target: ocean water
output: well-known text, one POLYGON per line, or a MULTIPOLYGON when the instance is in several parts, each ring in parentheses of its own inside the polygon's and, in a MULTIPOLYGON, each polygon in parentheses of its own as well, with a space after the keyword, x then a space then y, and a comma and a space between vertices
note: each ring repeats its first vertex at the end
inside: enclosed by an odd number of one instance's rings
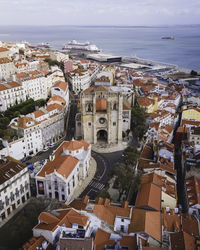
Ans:
POLYGON ((197 70, 200 70, 200 25, 193 25, 191 26, 147 27, 110 27, 100 26, 96 27, 92 26, 42 26, 38 27, 34 26, 0 26, 0 40, 5 41, 21 41, 25 40, 34 45, 43 42, 49 42, 54 48, 61 49, 64 44, 71 40, 76 40, 80 42, 90 41, 95 44, 106 53, 110 53, 123 56, 135 56, 148 59, 173 64, 186 68, 197 70), (175 40, 166 40, 160 39, 164 36, 171 36, 175 37, 175 40))

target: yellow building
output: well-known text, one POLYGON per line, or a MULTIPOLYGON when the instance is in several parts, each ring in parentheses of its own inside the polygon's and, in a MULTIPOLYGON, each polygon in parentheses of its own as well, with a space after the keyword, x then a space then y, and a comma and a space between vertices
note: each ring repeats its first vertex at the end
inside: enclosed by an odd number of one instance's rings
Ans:
POLYGON ((200 107, 196 107, 198 108, 192 108, 185 110, 182 111, 182 120, 191 120, 200 122, 200 107))
POLYGON ((137 101, 140 107, 145 108, 143 109, 147 112, 145 113, 153 113, 158 110, 158 104, 157 100, 151 99, 147 97, 139 97, 138 96, 137 101))

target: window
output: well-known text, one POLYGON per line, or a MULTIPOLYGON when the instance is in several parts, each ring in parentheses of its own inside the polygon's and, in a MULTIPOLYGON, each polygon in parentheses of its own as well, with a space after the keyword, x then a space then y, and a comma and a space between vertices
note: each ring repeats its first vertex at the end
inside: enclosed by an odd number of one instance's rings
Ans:
POLYGON ((113 122, 113 126, 116 126, 116 122, 113 122))
POLYGON ((88 122, 88 126, 91 126, 91 122, 88 122))
POLYGON ((124 222, 124 219, 121 219, 121 222, 124 222))

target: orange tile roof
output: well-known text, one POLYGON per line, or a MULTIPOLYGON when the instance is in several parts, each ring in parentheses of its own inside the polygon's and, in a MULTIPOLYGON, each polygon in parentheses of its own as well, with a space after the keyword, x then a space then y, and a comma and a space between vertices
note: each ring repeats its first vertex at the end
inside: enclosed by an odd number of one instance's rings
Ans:
POLYGON ((8 52, 9 50, 7 48, 1 47, 0 48, 0 52, 8 52))
POLYGON ((54 223, 59 222, 59 219, 55 216, 47 212, 43 212, 39 215, 38 219, 39 221, 44 223, 46 224, 50 224, 54 223))
POLYGON ((0 64, 11 63, 11 59, 10 61, 9 59, 5 57, 6 58, 0 58, 0 64))
POLYGON ((145 107, 148 106, 152 105, 153 104, 153 100, 150 99, 146 97, 140 97, 136 99, 138 100, 137 101, 139 105, 144 107, 145 105, 145 107))
POLYGON ((94 91, 94 87, 91 87, 85 90, 84 91, 85 93, 89 93, 94 91))
POLYGON ((74 169, 79 161, 75 158, 69 155, 65 156, 64 154, 64 156, 60 156, 56 158, 52 161, 46 163, 37 175, 37 176, 41 177, 45 177, 45 175, 48 175, 54 172, 55 171, 61 175, 65 178, 69 178, 68 177, 74 169))
POLYGON ((25 129, 36 125, 38 124, 36 121, 29 117, 25 116, 24 117, 20 117, 18 120, 18 127, 21 128, 25 129), (28 124, 29 122, 33 124, 27 125, 27 122, 28 124))
POLYGON ((194 236, 199 237, 199 230, 198 221, 193 215, 187 214, 183 214, 182 217, 182 227, 183 231, 189 234, 194 236))
POLYGON ((182 123, 183 127, 185 125, 191 125, 192 127, 192 125, 196 126, 200 126, 200 122, 196 121, 188 120, 183 119, 181 123, 182 123))
POLYGON ((59 96, 53 95, 55 96, 53 96, 49 99, 48 103, 53 102, 59 102, 65 104, 66 103, 65 99, 59 96))
POLYGON ((79 140, 72 140, 70 141, 64 141, 58 148, 55 152, 55 157, 57 157, 65 150, 70 150, 72 151, 80 149, 83 147, 84 147, 84 150, 87 150, 90 144, 89 144, 83 140, 77 141, 79 140))
POLYGON ((7 83, 11 88, 20 87, 22 85, 14 81, 9 81, 11 82, 7 82, 7 83))
MULTIPOLYGON (((106 245, 110 245, 114 246, 116 242, 114 241, 116 240, 110 240, 110 234, 100 229, 98 229, 96 235, 95 234, 94 244, 96 248, 94 249, 99 250, 104 250, 106 245)), ((136 236, 123 236, 122 239, 118 239, 117 241, 118 241, 121 247, 128 247, 129 250, 136 250, 137 248, 137 243, 136 236)))
POLYGON ((40 220, 39 224, 36 225, 35 229, 46 230, 54 232, 58 226, 62 226, 64 224, 67 228, 71 228, 72 226, 72 224, 77 224, 81 226, 85 226, 86 225, 88 221, 88 217, 80 214, 74 210, 69 208, 65 209, 61 209, 63 210, 57 209, 56 212, 59 215, 55 215, 57 216, 51 214, 47 212, 42 212, 38 218, 39 222, 40 220))
POLYGON ((154 129, 158 131, 160 124, 160 122, 154 122, 150 124, 149 127, 154 128, 156 128, 154 129))
POLYGON ((34 250, 38 248, 42 247, 42 243, 47 240, 42 236, 41 236, 38 238, 32 237, 29 241, 24 244, 23 243, 22 249, 29 250, 34 250))
POLYGON ((25 78, 29 76, 27 73, 23 72, 16 74, 16 77, 19 78, 25 78))
POLYGON ((137 197, 135 206, 138 207, 142 208, 143 207, 148 207, 156 210, 160 210, 161 208, 161 188, 152 183, 144 183, 146 184, 142 184, 139 190, 137 197))
POLYGON ((46 110, 49 112, 57 109, 58 111, 62 111, 63 107, 62 105, 55 103, 51 104, 50 104, 46 106, 46 110))
POLYGON ((171 246, 173 250, 192 250, 196 249, 195 239, 194 237, 190 235, 185 232, 181 231, 182 232, 179 232, 171 234, 170 235, 171 246))
POLYGON ((105 245, 114 245, 115 243, 115 241, 114 240, 110 240, 110 234, 100 229, 98 229, 95 236, 94 242, 94 246, 96 246, 96 250, 103 250, 105 249, 105 245))
POLYGON ((158 211, 153 211, 135 208, 133 208, 132 213, 131 222, 129 226, 129 233, 144 232, 148 234, 155 239, 161 242, 162 238, 161 221, 161 213, 158 211))
POLYGON ((67 82, 59 81, 60 82, 56 82, 53 86, 55 89, 57 87, 63 90, 63 91, 67 91, 66 90, 68 86, 68 83, 67 82))
POLYGON ((154 85, 144 85, 146 86, 141 86, 142 91, 147 92, 152 90, 156 88, 155 87, 154 85))
POLYGON ((8 89, 8 87, 4 86, 6 85, 0 84, 0 91, 3 91, 8 89))
POLYGON ((180 231, 181 229, 181 216, 177 214, 170 214, 165 212, 164 214, 163 212, 163 225, 165 230, 166 228, 167 232, 173 232, 180 231))
POLYGON ((166 178, 157 174, 153 172, 153 173, 146 174, 142 174, 141 179, 142 184, 149 183, 153 183, 159 186, 162 186, 163 185, 163 181, 161 180, 166 180, 166 178))
POLYGON ((145 81, 144 81, 140 79, 136 79, 135 81, 134 79, 134 85, 140 87, 138 86, 142 86, 145 85, 145 81))
POLYGON ((44 115, 45 114, 42 110, 38 110, 34 112, 33 113, 35 117, 36 118, 37 118, 44 115))

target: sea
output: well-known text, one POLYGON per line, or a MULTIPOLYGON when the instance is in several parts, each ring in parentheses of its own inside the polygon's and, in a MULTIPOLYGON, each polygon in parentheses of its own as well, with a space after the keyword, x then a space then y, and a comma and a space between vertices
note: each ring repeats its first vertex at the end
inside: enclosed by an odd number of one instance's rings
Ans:
POLYGON ((0 41, 26 41, 34 45, 44 42, 49 42, 55 49, 60 49, 67 43, 72 40, 76 40, 80 42, 89 41, 99 47, 103 52, 116 55, 132 57, 135 56, 142 58, 176 65, 183 68, 196 70, 200 70, 200 25, 190 25, 186 26, 164 26, 160 27, 150 26, 83 26, 0 26, 0 41), (174 37, 174 40, 166 40, 161 38, 167 36, 174 37))

